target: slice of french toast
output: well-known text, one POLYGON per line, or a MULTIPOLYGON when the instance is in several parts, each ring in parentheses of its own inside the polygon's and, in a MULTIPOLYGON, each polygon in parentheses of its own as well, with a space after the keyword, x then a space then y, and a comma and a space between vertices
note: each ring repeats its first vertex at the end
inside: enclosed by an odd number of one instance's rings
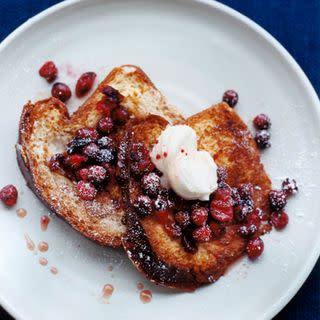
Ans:
POLYGON ((85 127, 96 128, 97 122, 102 116, 102 110, 97 107, 98 102, 103 98, 102 90, 108 85, 118 90, 124 98, 122 104, 129 112, 131 118, 143 116, 149 114, 159 114, 170 122, 176 122, 184 119, 174 107, 168 105, 164 97, 140 68, 130 65, 125 65, 114 69, 110 73, 99 85, 95 91, 74 114, 69 115, 66 105, 53 97, 33 104, 29 102, 24 106, 20 121, 17 149, 18 162, 22 172, 29 186, 41 200, 45 204, 55 213, 66 220, 71 226, 87 237, 103 245, 116 247, 121 246, 121 237, 126 229, 121 221, 124 213, 121 198, 121 192, 115 179, 109 182, 105 190, 99 194, 94 201, 85 201, 79 198, 74 183, 63 175, 50 171, 48 161, 53 155, 64 150, 67 144, 78 129, 85 127))
MULTIPOLYGON (((247 241, 238 234, 239 225, 233 224, 226 225, 224 234, 220 239, 198 244, 198 251, 194 253, 187 252, 182 244, 181 240, 168 235, 162 220, 163 216, 154 210, 152 214, 143 218, 139 217, 134 205, 138 195, 141 195, 141 185, 140 181, 131 176, 128 166, 124 175, 130 178, 123 186, 124 203, 127 205, 126 214, 127 233, 123 238, 123 245, 134 265, 151 281, 164 286, 187 291, 191 291, 204 284, 214 282, 222 275, 230 265, 244 253, 247 241)), ((224 103, 220 103, 187 119, 185 123, 196 131, 198 138, 198 148, 209 152, 214 158, 217 165, 226 168, 228 174, 227 183, 232 187, 238 187, 243 183, 250 183, 254 185, 253 198, 255 207, 262 208, 267 215, 269 214, 268 201, 268 193, 271 188, 271 183, 260 161, 260 155, 255 143, 247 127, 234 110, 224 103)), ((130 143, 143 142, 149 149, 156 142, 159 135, 168 124, 165 120, 153 116, 135 124, 127 131, 127 135, 122 144, 124 150, 130 153, 130 143)), ((256 234, 262 234, 269 228, 265 225, 256 234)), ((168 216, 173 219, 169 209, 168 216)))

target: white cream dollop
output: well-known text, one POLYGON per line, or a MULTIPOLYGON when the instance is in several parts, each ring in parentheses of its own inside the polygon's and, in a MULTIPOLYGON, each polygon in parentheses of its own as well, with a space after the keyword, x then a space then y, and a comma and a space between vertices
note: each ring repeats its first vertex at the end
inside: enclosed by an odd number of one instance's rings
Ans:
POLYGON ((211 155, 206 151, 197 151, 197 137, 195 131, 190 127, 186 125, 176 125, 174 126, 167 126, 158 138, 158 141, 152 150, 150 154, 152 161, 155 165, 163 174, 162 182, 166 187, 170 187, 181 197, 188 200, 209 200, 209 196, 217 187, 217 167, 211 155))

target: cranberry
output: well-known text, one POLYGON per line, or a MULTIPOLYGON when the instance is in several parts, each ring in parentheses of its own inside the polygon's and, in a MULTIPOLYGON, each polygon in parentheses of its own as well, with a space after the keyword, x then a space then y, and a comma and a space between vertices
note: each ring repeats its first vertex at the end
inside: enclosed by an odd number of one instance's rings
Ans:
POLYGON ((77 172, 77 176, 79 180, 82 180, 87 181, 88 179, 88 174, 89 170, 87 168, 83 168, 81 169, 77 172))
POLYGON ((58 74, 58 70, 53 61, 47 61, 47 62, 43 64, 43 65, 39 70, 39 75, 44 78, 50 83, 54 81, 56 78, 58 74))
POLYGON ((290 180, 291 179, 287 178, 282 182, 282 189, 286 194, 288 196, 295 194, 298 192, 298 187, 296 181, 294 179, 290 180))
POLYGON ((232 188, 231 191, 232 195, 232 199, 235 206, 239 205, 241 201, 241 198, 237 188, 232 188))
POLYGON ((97 157, 97 156, 100 151, 99 147, 94 143, 92 142, 83 148, 83 154, 93 159, 97 157))
POLYGON ((106 179, 107 174, 106 169, 101 166, 95 165, 93 165, 88 168, 88 180, 93 183, 98 183, 98 184, 102 182, 106 179))
POLYGON ((221 200, 213 200, 211 203, 210 207, 210 211, 213 218, 218 221, 221 222, 231 222, 233 218, 233 209, 232 204, 231 206, 229 202, 225 202, 221 200))
POLYGON ((124 125, 129 119, 129 114, 127 110, 125 108, 121 107, 117 107, 112 111, 111 116, 114 122, 118 125, 124 125))
POLYGON ((271 210, 275 211, 279 211, 283 209, 285 206, 287 202, 287 200, 285 192, 281 190, 271 190, 269 193, 269 202, 271 210))
POLYGON ((247 224, 245 225, 241 225, 238 230, 239 234, 243 237, 245 238, 253 236, 257 231, 258 229, 256 225, 254 224, 247 224))
POLYGON ((217 176, 218 184, 225 183, 227 179, 228 176, 227 171, 224 167, 218 167, 217 172, 217 176))
POLYGON ((246 184, 241 184, 238 190, 240 197, 244 199, 248 199, 252 198, 253 194, 253 185, 250 183, 244 183, 246 184))
POLYGON ((58 154, 53 155, 50 159, 48 163, 49 169, 52 171, 56 171, 61 169, 61 165, 64 159, 64 158, 63 154, 58 153, 58 154))
POLYGON ((252 213, 251 212, 247 218, 247 220, 249 224, 253 224, 257 226, 257 228, 259 227, 261 223, 262 215, 263 214, 261 209, 260 208, 256 208, 252 213))
POLYGON ((183 233, 181 238, 181 242, 183 246, 184 247, 186 252, 191 253, 193 254, 197 252, 197 244, 194 239, 193 240, 192 234, 187 233, 183 233))
POLYGON ((194 209, 191 214, 191 219, 194 224, 198 226, 201 226, 205 224, 208 218, 208 209, 203 207, 199 207, 199 208, 194 209))
POLYGON ((86 72, 81 75, 76 84, 76 88, 75 90, 77 97, 81 97, 85 95, 92 87, 95 79, 96 77, 96 73, 92 72, 86 72))
POLYGON ((228 90, 224 92, 222 100, 228 104, 229 106, 233 108, 237 104, 239 97, 237 92, 233 90, 228 90))
POLYGON ((178 211, 174 216, 175 220, 180 227, 184 229, 190 225, 190 216, 188 212, 184 211, 178 211))
POLYGON ((269 148, 271 146, 270 139, 270 133, 268 131, 264 130, 259 130, 261 131, 257 131, 255 135, 255 140, 257 144, 257 146, 261 149, 269 148))
POLYGON ((267 115, 263 114, 259 114, 254 118, 253 123, 256 128, 260 130, 267 129, 269 129, 271 127, 271 123, 270 119, 267 115))
POLYGON ((273 226, 278 230, 282 230, 288 223, 289 219, 288 214, 283 211, 279 212, 275 212, 271 213, 271 217, 270 221, 273 226))
POLYGON ((224 187, 216 190, 214 194, 214 199, 216 200, 220 200, 226 202, 231 200, 232 192, 230 188, 224 187))
POLYGON ((234 215, 235 219, 239 222, 244 221, 248 215, 249 214, 253 211, 253 204, 252 200, 248 199, 242 199, 244 200, 240 200, 240 201, 234 208, 234 215))
POLYGON ((104 100, 102 100, 98 102, 96 107, 98 111, 103 113, 106 117, 110 117, 111 115, 112 106, 109 105, 108 101, 104 100))
POLYGON ((175 238, 180 237, 182 235, 182 231, 180 227, 180 226, 175 223, 171 222, 169 222, 164 225, 164 228, 169 236, 175 238))
POLYGON ((18 195, 18 192, 15 186, 13 185, 7 185, 0 190, 0 200, 7 206, 12 206, 16 204, 18 195))
POLYGON ((90 138, 80 138, 76 137, 68 143, 67 148, 67 153, 70 154, 72 154, 81 151, 82 148, 89 144, 93 140, 90 138))
POLYGON ((83 181, 79 181, 77 184, 77 189, 79 197, 84 200, 94 200, 97 194, 97 190, 96 189, 92 183, 83 181))
POLYGON ((138 176, 144 174, 151 172, 154 168, 154 166, 150 158, 148 149, 147 149, 143 143, 134 143, 131 148, 130 153, 130 168, 133 173, 138 176))
POLYGON ((161 186, 160 178, 157 174, 153 173, 149 173, 149 174, 144 175, 141 180, 141 186, 145 193, 151 197, 155 197, 160 194, 161 186))
POLYGON ((114 126, 113 123, 112 119, 109 117, 104 117, 100 119, 97 126, 98 131, 103 134, 108 134, 112 131, 114 126))
POLYGON ((78 154, 74 154, 72 155, 68 155, 65 159, 65 164, 72 169, 78 169, 89 159, 84 155, 78 154))
POLYGON ((156 211, 164 211, 168 209, 168 201, 164 196, 160 195, 158 195, 158 196, 154 202, 154 206, 156 211))
POLYGON ((124 97, 119 93, 119 91, 108 85, 102 89, 102 93, 105 95, 108 100, 114 102, 116 104, 118 104, 123 101, 124 97))
POLYGON ((115 155, 113 150, 107 149, 101 149, 97 154, 94 159, 96 161, 101 164, 110 163, 114 161, 115 159, 115 155))
POLYGON ((226 230, 226 228, 220 224, 217 223, 212 221, 212 222, 209 223, 209 225, 213 238, 217 239, 221 237, 225 234, 226 230))
POLYGON ((264 249, 264 244, 261 238, 257 237, 248 241, 248 243, 246 247, 246 251, 249 258, 253 260, 260 256, 262 253, 264 249))
POLYGON ((95 129, 87 127, 86 127, 79 129, 76 133, 76 137, 79 138, 89 138, 93 140, 91 141, 97 140, 99 138, 99 134, 98 133, 95 129))
POLYGON ((63 102, 66 102, 71 96, 71 91, 69 87, 66 84, 58 82, 54 84, 51 91, 52 96, 58 99, 63 102))
POLYGON ((203 242, 207 242, 211 240, 212 237, 210 227, 206 225, 207 226, 202 226, 195 229, 192 234, 195 241, 203 243, 203 242))
POLYGON ((140 195, 134 205, 135 210, 139 216, 140 217, 144 217, 149 216, 152 212, 153 207, 152 206, 152 201, 148 196, 140 195))
POLYGON ((116 145, 112 139, 109 137, 105 136, 101 138, 97 141, 98 146, 101 148, 109 149, 113 151, 115 151, 116 147, 116 145))

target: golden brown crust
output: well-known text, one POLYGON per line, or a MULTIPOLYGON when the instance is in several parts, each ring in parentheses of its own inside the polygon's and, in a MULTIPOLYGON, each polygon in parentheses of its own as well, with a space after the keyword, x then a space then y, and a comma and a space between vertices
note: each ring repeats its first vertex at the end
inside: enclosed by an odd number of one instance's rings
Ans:
MULTIPOLYGON (((245 252, 246 240, 239 236, 235 225, 227 226, 225 235, 220 239, 200 244, 197 253, 193 254, 186 252, 179 241, 168 236, 163 227, 157 220, 154 214, 140 221, 131 206, 127 211, 127 233, 123 240, 124 246, 133 262, 150 280, 162 285, 183 290, 193 290, 203 284, 213 282, 219 278, 226 270, 228 266, 241 256, 245 252)), ((271 183, 260 161, 259 152, 247 127, 236 113, 225 104, 221 103, 195 115, 186 120, 186 124, 192 127, 197 132, 199 148, 210 152, 219 166, 224 166, 228 172, 228 182, 232 187, 237 187, 242 183, 249 182, 255 184, 254 198, 257 206, 263 208, 268 213, 267 194, 271 188, 271 183)), ((147 124, 142 123, 133 129, 133 139, 146 141, 141 133, 145 127, 152 127, 150 118, 146 120, 147 124)), ((157 124, 154 133, 148 131, 149 141, 155 141, 159 134, 159 128, 157 124)), ((139 188, 132 178, 129 185, 131 189, 139 188)), ((126 194, 134 196, 134 192, 127 190, 126 194)), ((163 130, 166 125, 162 125, 163 130)))
MULTIPOLYGON (((97 102, 103 97, 101 89, 108 85, 115 87, 125 96, 123 104, 128 108, 132 117, 144 115, 149 112, 164 112, 165 117, 167 112, 166 101, 147 76, 139 67, 127 65, 112 70, 110 74, 102 81, 94 92, 75 113, 69 116, 66 106, 54 97, 34 103, 29 102, 24 106, 20 121, 17 153, 19 166, 30 187, 43 202, 53 211, 63 218, 74 228, 87 237, 101 244, 116 247, 121 246, 121 238, 125 229, 122 223, 123 211, 121 200, 121 191, 116 181, 111 181, 105 191, 100 194, 94 201, 83 201, 78 198, 74 184, 68 179, 56 173, 52 173, 47 166, 47 162, 54 153, 62 151, 77 130, 82 127, 94 127, 103 114, 96 107, 97 102)), ((171 122, 177 121, 183 117, 173 111, 171 122)))

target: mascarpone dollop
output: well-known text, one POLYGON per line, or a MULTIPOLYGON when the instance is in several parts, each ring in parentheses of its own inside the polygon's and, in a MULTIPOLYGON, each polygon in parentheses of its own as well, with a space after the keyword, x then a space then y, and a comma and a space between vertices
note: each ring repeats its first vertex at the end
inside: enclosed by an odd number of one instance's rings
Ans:
POLYGON ((218 187, 217 180, 217 167, 211 155, 206 151, 197 151, 197 136, 194 130, 190 127, 186 125, 178 125, 172 126, 168 125, 158 138, 157 142, 154 146, 150 154, 152 161, 158 169, 163 173, 162 182, 163 186, 173 189, 178 195, 187 200, 208 200, 211 193, 218 187))

